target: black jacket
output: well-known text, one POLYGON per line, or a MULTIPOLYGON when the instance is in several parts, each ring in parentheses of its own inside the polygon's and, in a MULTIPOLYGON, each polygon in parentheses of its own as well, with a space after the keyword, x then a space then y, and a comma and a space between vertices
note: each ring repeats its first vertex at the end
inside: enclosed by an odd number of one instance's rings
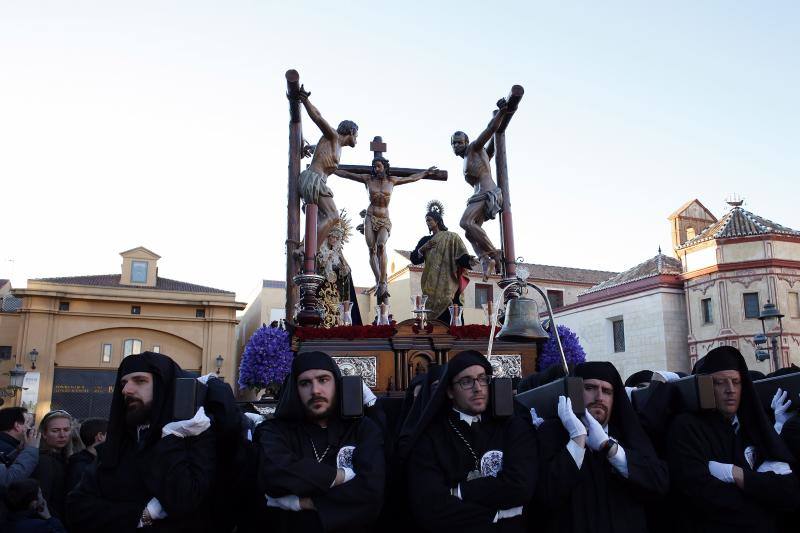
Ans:
POLYGON ((86 469, 95 462, 96 456, 87 450, 85 449, 76 453, 69 457, 67 465, 67 491, 74 489, 77 485, 86 469))
POLYGON ((40 450, 39 462, 31 477, 39 481, 43 495, 53 516, 60 518, 64 518, 65 508, 65 503, 67 491, 67 461, 65 455, 59 451, 51 450, 50 451, 40 450))

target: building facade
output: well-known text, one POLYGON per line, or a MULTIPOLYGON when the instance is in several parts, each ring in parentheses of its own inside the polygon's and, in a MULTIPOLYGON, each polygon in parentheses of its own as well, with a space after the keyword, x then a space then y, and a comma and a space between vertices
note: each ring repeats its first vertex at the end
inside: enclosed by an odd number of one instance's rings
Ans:
POLYGON ((30 384, 25 403, 34 408, 38 418, 54 407, 65 408, 77 417, 106 415, 117 368, 124 357, 147 350, 169 354, 183 369, 199 374, 217 371, 218 356, 222 356, 220 374, 232 380, 238 367, 235 349, 236 311, 244 308, 232 292, 164 278, 158 275, 158 255, 141 246, 121 253, 122 261, 120 273, 115 274, 34 279, 28 280, 27 287, 13 291, 22 301, 18 314, 16 358, 28 372, 26 379, 30 384), (35 362, 31 356, 32 351, 37 354, 35 362))
POLYGON ((698 358, 721 345, 734 346, 742 352, 750 368, 768 373, 780 366, 800 363, 800 232, 773 222, 744 209, 740 201, 729 202, 731 208, 719 219, 695 198, 683 205, 669 217, 675 258, 660 254, 633 268, 582 292, 575 303, 566 306, 556 314, 557 320, 577 332, 589 360, 611 360, 624 376, 643 369, 689 372, 698 358), (783 317, 780 325, 776 320, 766 327, 767 333, 777 339, 778 358, 758 361, 756 355, 755 335, 762 332, 762 322, 759 317, 766 303, 775 304, 783 317))
MULTIPOLYGON (((730 345, 738 348, 746 358, 749 367, 767 373, 775 369, 776 363, 771 359, 761 362, 756 360, 754 336, 762 331, 762 323, 758 316, 766 303, 773 303, 784 316, 782 320, 782 333, 778 342, 779 366, 800 363, 800 232, 773 222, 743 208, 741 201, 734 201, 727 213, 695 235, 680 235, 675 251, 682 263, 689 332, 688 343, 690 357, 692 362, 719 345, 730 345)), ((766 333, 778 335, 781 329, 775 320, 766 333)))

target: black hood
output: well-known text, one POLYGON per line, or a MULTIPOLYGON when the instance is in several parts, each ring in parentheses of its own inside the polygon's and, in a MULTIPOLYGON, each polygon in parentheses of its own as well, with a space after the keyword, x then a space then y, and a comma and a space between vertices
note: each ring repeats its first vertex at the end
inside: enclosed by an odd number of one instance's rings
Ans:
POLYGON ((618 372, 612 363, 604 361, 593 361, 576 365, 573 373, 575 377, 580 377, 584 379, 597 379, 610 383, 613 388, 613 403, 608 424, 610 435, 621 441, 624 447, 629 447, 651 457, 656 457, 655 451, 637 416, 625 391, 623 382, 618 372))
POLYGON ((697 361, 692 373, 706 375, 725 370, 739 370, 742 387, 742 394, 737 416, 743 430, 755 446, 759 453, 764 454, 764 458, 786 462, 795 462, 790 453, 768 419, 759 401, 744 358, 738 349, 728 346, 721 346, 712 350, 705 356, 697 361))
MULTIPOLYGON (((419 421, 413 429, 412 434, 399 451, 401 458, 406 457, 414 447, 420 436, 429 426, 432 422, 443 414, 449 412, 451 404, 446 392, 454 377, 470 366, 479 365, 484 368, 488 376, 492 376, 492 367, 487 358, 479 352, 471 350, 458 353, 443 367, 441 379, 433 391, 429 400, 423 404, 423 409, 419 421)), ((491 405, 487 405, 486 415, 491 412, 491 405)))
POLYGON ((307 370, 318 369, 330 371, 334 376, 336 387, 336 394, 333 407, 336 414, 339 410, 339 394, 341 390, 341 373, 338 366, 329 355, 323 352, 314 351, 297 354, 293 359, 291 372, 284 381, 276 408, 275 417, 282 420, 296 422, 302 422, 305 418, 305 409, 301 402, 297 386, 297 377, 307 370))
POLYGON ((126 375, 135 372, 147 372, 153 375, 153 393, 150 424, 145 443, 145 447, 152 445, 160 438, 163 426, 172 420, 175 380, 179 377, 190 377, 170 358, 164 354, 152 352, 145 352, 125 357, 118 369, 112 397, 106 443, 100 455, 99 463, 103 467, 115 467, 118 463, 125 440, 134 438, 133 433, 126 423, 126 406, 122 391, 121 379, 126 375))

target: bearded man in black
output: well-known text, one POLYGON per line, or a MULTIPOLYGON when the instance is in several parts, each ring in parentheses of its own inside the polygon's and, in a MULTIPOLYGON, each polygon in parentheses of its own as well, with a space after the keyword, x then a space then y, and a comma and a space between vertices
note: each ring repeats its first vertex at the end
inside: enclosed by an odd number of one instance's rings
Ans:
POLYGON ((344 532, 367 531, 378 516, 383 499, 385 472, 385 462, 382 431, 370 418, 345 419, 340 414, 341 375, 338 367, 329 355, 321 352, 307 352, 296 355, 291 372, 285 381, 274 419, 268 420, 258 426, 255 439, 259 448, 258 482, 271 512, 267 513, 271 523, 267 526, 270 531, 295 532, 344 532))
POLYGON ((618 372, 610 362, 589 362, 576 365, 573 375, 584 379, 584 414, 576 417, 569 399, 563 396, 559 397, 558 420, 542 421, 538 428, 541 454, 541 474, 535 500, 536 506, 529 516, 530 531, 584 533, 647 532, 645 503, 662 497, 668 489, 667 465, 658 458, 631 405, 618 372))
POLYGON ((78 486, 67 496, 67 518, 71 530, 83 533, 132 532, 143 530, 158 532, 198 532, 209 531, 211 504, 210 498, 215 466, 215 438, 202 406, 191 420, 172 421, 175 381, 179 377, 188 377, 173 360, 163 354, 146 352, 125 357, 118 370, 113 394, 106 442, 99 452, 97 463, 87 468, 78 486))

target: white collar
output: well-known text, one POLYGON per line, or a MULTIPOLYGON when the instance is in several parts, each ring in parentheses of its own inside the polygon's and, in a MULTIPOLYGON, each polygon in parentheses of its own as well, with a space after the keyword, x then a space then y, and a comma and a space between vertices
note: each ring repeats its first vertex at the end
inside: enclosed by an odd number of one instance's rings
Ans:
POLYGON ((473 422, 479 422, 481 419, 481 415, 469 415, 462 412, 455 408, 452 408, 454 412, 458 413, 460 420, 465 422, 471 426, 473 422))
POLYGON ((738 433, 740 426, 740 421, 739 423, 738 415, 734 415, 734 416, 731 421, 731 424, 734 428, 735 433, 738 433))

